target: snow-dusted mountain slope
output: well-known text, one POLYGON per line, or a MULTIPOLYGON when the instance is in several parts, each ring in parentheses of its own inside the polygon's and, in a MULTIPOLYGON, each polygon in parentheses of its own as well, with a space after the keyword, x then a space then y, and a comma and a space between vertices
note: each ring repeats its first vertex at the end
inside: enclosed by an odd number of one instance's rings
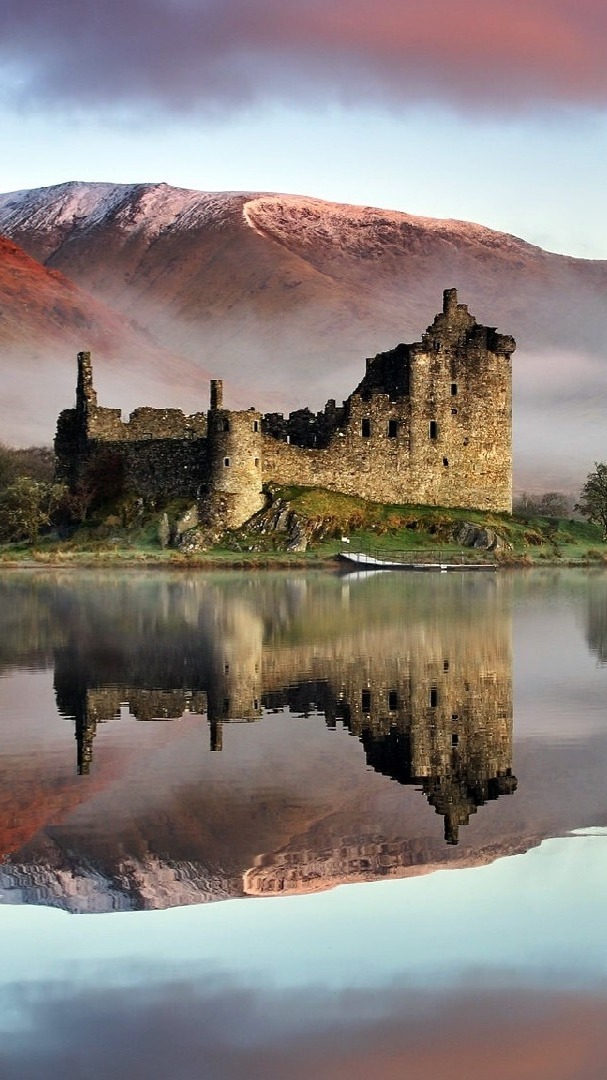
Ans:
POLYGON ((204 193, 157 184, 118 185, 103 183, 69 182, 58 186, 0 194, 0 229, 19 242, 20 236, 27 240, 26 246, 35 257, 43 261, 58 253, 63 243, 80 234, 113 224, 127 236, 142 234, 151 242, 168 229, 186 230, 207 225, 217 227, 229 213, 233 199, 240 208, 243 199, 228 193, 204 193))
MULTIPOLYGON (((47 267, 60 271, 95 297, 144 329, 155 343, 184 357, 191 366, 224 377, 229 405, 291 409, 307 404, 316 409, 329 397, 343 398, 359 380, 366 357, 402 341, 417 340, 440 306, 442 289, 454 285, 477 319, 515 336, 518 346, 515 361, 515 459, 521 482, 529 483, 529 468, 542 469, 547 484, 574 483, 601 450, 599 437, 605 422, 596 412, 596 403, 607 399, 607 304, 607 262, 579 260, 549 253, 516 237, 466 222, 424 218, 381 209, 334 204, 303 196, 238 192, 208 193, 155 184, 125 185, 72 183, 0 196, 0 229, 47 267)), ((204 376, 193 409, 206 406, 204 376)), ((156 389, 153 381, 140 391, 143 404, 156 389)), ((189 401, 171 401, 188 409, 189 401)))

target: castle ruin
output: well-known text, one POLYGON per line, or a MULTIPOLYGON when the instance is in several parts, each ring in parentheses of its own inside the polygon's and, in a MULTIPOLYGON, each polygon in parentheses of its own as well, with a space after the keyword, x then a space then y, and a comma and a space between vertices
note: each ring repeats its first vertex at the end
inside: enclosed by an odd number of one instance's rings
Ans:
POLYGON ((179 410, 139 408, 123 423, 120 410, 98 407, 89 352, 79 353, 76 406, 60 413, 55 444, 59 478, 75 489, 93 464, 115 468, 125 489, 153 502, 182 496, 197 500, 203 521, 238 528, 264 505, 263 483, 315 486, 384 503, 407 503, 501 511, 512 511, 511 363, 515 340, 479 323, 458 300, 455 288, 443 293, 443 308, 417 343, 400 345, 367 361, 365 377, 340 407, 331 399, 318 414, 304 408, 288 415, 224 409, 222 381, 211 381, 210 409, 187 416, 179 410))

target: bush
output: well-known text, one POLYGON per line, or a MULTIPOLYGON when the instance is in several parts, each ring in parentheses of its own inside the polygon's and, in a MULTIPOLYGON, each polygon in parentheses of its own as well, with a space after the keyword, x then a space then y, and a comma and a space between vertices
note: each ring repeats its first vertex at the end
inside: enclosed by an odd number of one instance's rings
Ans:
POLYGON ((6 542, 18 542, 24 539, 32 543, 37 539, 41 529, 50 525, 53 513, 67 500, 67 490, 64 485, 54 484, 33 480, 27 477, 20 477, 0 492, 0 540, 6 542))

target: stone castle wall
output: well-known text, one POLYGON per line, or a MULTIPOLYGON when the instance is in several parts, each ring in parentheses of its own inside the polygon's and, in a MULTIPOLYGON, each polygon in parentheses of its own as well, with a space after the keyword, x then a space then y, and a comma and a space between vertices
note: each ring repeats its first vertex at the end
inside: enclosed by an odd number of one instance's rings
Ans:
POLYGON ((59 477, 74 485, 92 459, 110 451, 119 458, 127 488, 148 499, 184 496, 200 499, 201 520, 236 528, 263 506, 262 483, 317 486, 385 503, 414 503, 510 512, 512 503, 511 398, 511 358, 515 340, 478 324, 451 289, 444 292, 443 309, 418 343, 400 345, 367 361, 365 377, 340 408, 331 400, 320 414, 303 408, 289 416, 224 410, 222 382, 212 381, 210 412, 186 416, 178 410, 137 409, 124 424, 119 410, 98 408, 88 352, 79 354, 76 408, 60 414, 56 441, 59 477))

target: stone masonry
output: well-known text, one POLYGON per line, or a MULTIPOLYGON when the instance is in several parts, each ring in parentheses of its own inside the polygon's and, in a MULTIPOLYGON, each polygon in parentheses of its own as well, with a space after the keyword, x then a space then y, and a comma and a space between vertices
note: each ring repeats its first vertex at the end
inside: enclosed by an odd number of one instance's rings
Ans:
POLYGON ((443 296, 443 308, 417 343, 400 345, 367 361, 365 377, 340 407, 332 399, 319 414, 304 408, 288 415, 224 410, 222 381, 213 379, 209 412, 185 416, 180 410, 137 409, 124 424, 119 410, 98 407, 93 383, 90 353, 79 353, 76 407, 60 413, 55 443, 59 478, 76 487, 94 463, 112 459, 126 490, 153 502, 183 496, 197 499, 203 521, 236 528, 263 506, 262 483, 316 486, 385 503, 408 503, 502 511, 512 510, 511 361, 515 340, 477 322, 464 305, 458 303, 456 289, 447 289, 443 296))

